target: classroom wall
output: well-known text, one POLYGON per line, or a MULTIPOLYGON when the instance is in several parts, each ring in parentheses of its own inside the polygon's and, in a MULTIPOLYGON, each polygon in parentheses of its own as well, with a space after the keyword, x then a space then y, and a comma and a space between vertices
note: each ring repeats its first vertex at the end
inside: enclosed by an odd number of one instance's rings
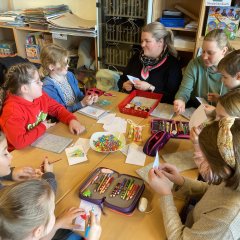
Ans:
MULTIPOLYGON (((35 7, 39 7, 51 5, 65 4, 69 5, 69 6, 73 13, 84 19, 95 20, 96 18, 96 0, 47 0, 40 0, 42 1, 36 0, 11 0, 12 2, 13 9, 19 9, 35 7)), ((4 0, 0 0, 0 2, 2 1, 4 0)))
POLYGON ((6 0, 0 0, 0 12, 8 11, 8 1, 6 0))

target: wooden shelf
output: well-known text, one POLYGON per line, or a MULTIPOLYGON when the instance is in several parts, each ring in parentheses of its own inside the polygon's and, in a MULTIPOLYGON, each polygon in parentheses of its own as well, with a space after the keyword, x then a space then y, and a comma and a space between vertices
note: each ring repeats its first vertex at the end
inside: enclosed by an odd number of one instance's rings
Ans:
POLYGON ((41 32, 45 32, 49 33, 50 31, 45 29, 41 29, 26 27, 16 27, 16 29, 21 30, 30 31, 41 32))
POLYGON ((166 27, 167 29, 179 31, 190 32, 197 32, 197 29, 193 29, 183 28, 169 27, 166 27))

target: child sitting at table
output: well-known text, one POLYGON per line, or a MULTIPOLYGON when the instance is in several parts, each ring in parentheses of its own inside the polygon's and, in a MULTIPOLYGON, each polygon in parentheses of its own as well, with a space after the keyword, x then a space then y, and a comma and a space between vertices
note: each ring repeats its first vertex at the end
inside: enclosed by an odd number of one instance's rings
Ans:
POLYGON ((218 121, 215 121, 211 124, 203 128, 199 136, 199 143, 202 153, 209 165, 203 177, 208 175, 207 182, 203 182, 195 180, 188 179, 180 175, 176 167, 170 164, 163 164, 157 169, 151 169, 149 172, 149 181, 150 185, 160 196, 160 204, 163 216, 166 233, 168 239, 182 239, 221 240, 236 240, 240 238, 239 228, 240 214, 240 174, 239 170, 240 158, 240 152, 239 148, 240 140, 240 119, 233 117, 225 117, 218 121), (193 211, 188 214, 187 223, 183 225, 173 201, 172 189, 172 183, 174 183, 173 192, 178 196, 187 197, 192 196, 200 198, 193 211))
POLYGON ((74 134, 81 134, 86 128, 78 122, 73 114, 68 111, 60 104, 51 98, 45 93, 42 90, 42 84, 36 67, 30 63, 22 63, 10 67, 7 73, 6 78, 5 86, 8 91, 7 96, 3 104, 2 113, 0 117, 0 125, 7 138, 9 150, 20 149, 28 146, 45 133, 46 130, 55 124, 49 123, 46 119, 48 114, 64 123, 69 125, 70 132, 74 134))
POLYGON ((43 90, 51 97, 61 104, 70 111, 74 112, 81 108, 94 103, 98 101, 98 95, 89 95, 85 96, 79 89, 78 82, 75 77, 74 74, 67 70, 69 66, 68 63, 69 59, 68 58, 68 54, 67 50, 53 44, 51 44, 46 46, 41 50, 40 57, 42 65, 41 69, 44 77, 43 84, 43 90))
MULTIPOLYGON (((235 50, 228 54, 223 58, 221 60, 218 65, 218 70, 221 74, 222 75, 221 80, 227 89, 231 90, 239 88, 240 88, 240 50, 238 49, 239 50, 235 50)), ((213 102, 217 102, 220 95, 216 93, 209 93, 208 96, 208 101, 213 102)))
MULTIPOLYGON (((19 184, 5 187, 0 183, 0 189, 5 189, 0 191, 0 239, 14 239, 14 240, 27 238, 28 234, 32 231, 33 235, 37 233, 36 228, 40 226, 43 221, 46 222, 49 218, 47 214, 49 214, 48 208, 54 204, 53 190, 55 193, 57 185, 53 171, 52 163, 51 165, 46 158, 44 162, 43 173, 38 172, 34 169, 30 167, 14 168, 10 168, 12 156, 7 150, 7 142, 4 134, 0 131, 0 179, 19 181, 41 177, 44 181, 35 180, 19 184), (51 204, 46 204, 47 198, 51 196, 53 203, 51 204), (22 209, 16 209, 16 207, 22 205, 22 209), (52 190, 49 189, 51 185, 52 190), (12 209, 16 210, 14 213, 12 209), (36 211, 32 211, 34 208, 36 211), (38 213, 44 213, 41 215, 38 213)), ((55 233, 58 230, 57 234, 52 239, 69 239, 62 236, 70 236, 76 240, 81 238, 80 236, 75 234, 69 230, 59 229, 62 228, 67 228, 71 229, 75 226, 71 222, 82 213, 82 209, 76 208, 72 208, 65 212, 62 216, 57 219, 53 230, 46 239, 50 239, 55 233), (63 238, 59 238, 60 235, 63 238)), ((99 224, 95 222, 95 217, 91 215, 93 223, 93 227, 90 231, 89 239, 96 240, 98 239, 101 233, 101 228, 99 224)))

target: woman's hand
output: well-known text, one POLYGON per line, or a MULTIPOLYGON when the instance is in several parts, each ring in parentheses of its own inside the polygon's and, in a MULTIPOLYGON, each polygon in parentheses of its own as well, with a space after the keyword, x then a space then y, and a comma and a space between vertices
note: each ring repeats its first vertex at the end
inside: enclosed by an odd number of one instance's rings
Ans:
POLYGON ((122 88, 129 92, 130 91, 133 89, 133 83, 132 85, 131 81, 127 80, 129 81, 127 81, 123 83, 123 87, 122 88))
POLYGON ((134 80, 135 83, 134 86, 136 89, 145 91, 149 90, 149 89, 151 85, 147 82, 139 80, 134 80))
POLYGON ((172 184, 170 180, 165 176, 161 170, 155 169, 151 169, 148 174, 149 184, 156 192, 162 196, 169 195, 173 194, 172 193, 171 191, 172 187, 172 184))
POLYGON ((176 99, 174 102, 174 112, 178 114, 180 114, 184 112, 185 110, 185 102, 184 101, 180 99, 176 99))
POLYGON ((55 125, 57 123, 52 123, 46 120, 42 121, 41 123, 45 125, 46 129, 47 129, 55 125))
POLYGON ((85 131, 86 130, 84 126, 80 124, 81 123, 76 120, 74 119, 70 121, 69 125, 69 129, 72 134, 74 134, 78 135, 85 131))
POLYGON ((12 172, 12 179, 15 181, 20 181, 36 178, 36 176, 35 169, 31 167, 15 167, 12 172))
POLYGON ((208 96, 207 100, 210 102, 216 102, 214 103, 218 102, 218 100, 220 96, 218 93, 208 93, 208 94, 207 98, 208 96))
POLYGON ((57 218, 55 226, 56 229, 62 228, 67 229, 73 230, 71 229, 78 228, 79 226, 79 225, 72 223, 75 221, 76 217, 81 216, 79 215, 84 215, 85 213, 84 209, 79 208, 75 207, 73 207, 67 210, 57 218))

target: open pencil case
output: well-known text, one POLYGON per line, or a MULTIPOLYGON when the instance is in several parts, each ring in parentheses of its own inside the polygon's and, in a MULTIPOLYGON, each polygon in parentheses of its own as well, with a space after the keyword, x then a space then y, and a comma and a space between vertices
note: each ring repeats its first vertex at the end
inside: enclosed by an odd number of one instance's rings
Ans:
POLYGON ((143 180, 137 177, 125 174, 121 174, 113 170, 108 168, 100 167, 90 174, 86 180, 82 183, 79 189, 79 196, 80 198, 98 205, 102 205, 107 207, 115 211, 129 215, 134 211, 143 192, 145 187, 143 180))
POLYGON ((164 131, 170 134, 171 138, 188 139, 190 138, 189 125, 189 123, 185 121, 180 121, 165 119, 157 118, 151 120, 151 132, 152 134, 157 132, 160 131, 164 131))

